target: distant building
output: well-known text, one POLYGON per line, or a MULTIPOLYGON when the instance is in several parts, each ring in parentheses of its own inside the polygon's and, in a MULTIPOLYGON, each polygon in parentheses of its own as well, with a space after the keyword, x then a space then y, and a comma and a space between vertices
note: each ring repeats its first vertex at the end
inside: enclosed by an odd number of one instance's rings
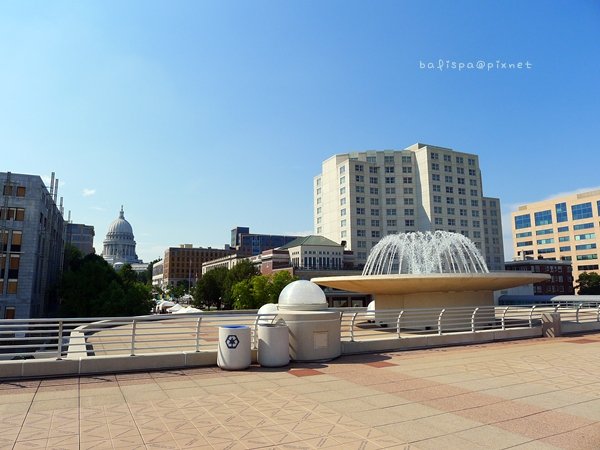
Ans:
POLYGON ((386 235, 401 232, 431 231, 440 230, 461 233, 469 238, 481 252, 490 270, 503 270, 504 259, 499 199, 484 197, 478 156, 441 147, 417 143, 403 150, 364 151, 334 155, 322 163, 321 173, 314 178, 314 234, 324 236, 336 242, 345 243, 345 248, 354 252, 357 266, 361 267, 365 264, 370 250, 386 235))
POLYGON ((152 273, 152 286, 157 287, 162 289, 164 284, 164 261, 162 260, 153 264, 152 273))
POLYGON ((596 190, 523 205, 512 214, 513 249, 517 259, 537 259, 542 256, 546 260, 559 260, 572 262, 572 276, 575 283, 582 272, 593 272, 600 273, 598 247, 600 243, 600 190, 596 190))
POLYGON ((183 244, 178 247, 171 247, 164 251, 162 282, 163 286, 176 285, 181 281, 186 281, 193 286, 202 275, 202 263, 217 259, 230 254, 231 249, 220 249, 197 247, 193 247, 192 244, 183 244))
POLYGON ((56 204, 58 183, 53 174, 49 191, 40 176, 10 173, 0 173, 0 202, 0 318, 15 318, 19 319, 41 317, 51 313, 56 304, 51 294, 59 281, 62 269, 65 240, 65 228, 62 209, 62 198, 60 207, 56 204))
POLYGON ((506 270, 519 271, 525 271, 539 273, 545 273, 551 275, 551 280, 546 281, 534 284, 532 292, 536 295, 554 295, 558 294, 573 295, 574 293, 572 270, 572 265, 570 261, 563 261, 540 259, 538 260, 529 260, 506 262, 505 265, 506 270))
POLYGON ((237 227, 231 230, 231 249, 232 247, 239 256, 249 256, 258 255, 265 250, 267 250, 280 247, 296 239, 298 236, 275 235, 250 233, 250 229, 247 227, 237 227))
POLYGON ((77 248, 82 254, 84 256, 95 253, 93 245, 94 235, 95 237, 94 227, 90 225, 71 223, 67 223, 66 230, 66 242, 77 248))
POLYGON ((131 224, 125 219, 124 214, 123 207, 121 206, 119 217, 110 224, 103 245, 102 257, 110 264, 117 269, 126 264, 143 264, 136 254, 136 244, 131 224))
MULTIPOLYGON (((353 261, 349 261, 348 255, 345 254, 343 245, 321 236, 312 235, 310 236, 298 238, 291 242, 279 248, 279 250, 287 250, 289 253, 289 258, 292 266, 302 270, 332 270, 353 269, 353 261)), ((349 252, 351 256, 353 252, 349 252)))

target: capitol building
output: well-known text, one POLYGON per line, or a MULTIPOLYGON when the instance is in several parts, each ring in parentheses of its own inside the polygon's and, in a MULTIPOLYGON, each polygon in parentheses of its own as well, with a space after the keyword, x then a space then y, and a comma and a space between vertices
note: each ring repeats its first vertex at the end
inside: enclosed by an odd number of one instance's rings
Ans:
POLYGON ((136 254, 136 244, 131 224, 125 219, 124 214, 123 206, 121 206, 119 217, 110 224, 105 238, 103 242, 103 248, 102 257, 117 270, 125 264, 131 264, 135 271, 145 270, 146 267, 136 254))

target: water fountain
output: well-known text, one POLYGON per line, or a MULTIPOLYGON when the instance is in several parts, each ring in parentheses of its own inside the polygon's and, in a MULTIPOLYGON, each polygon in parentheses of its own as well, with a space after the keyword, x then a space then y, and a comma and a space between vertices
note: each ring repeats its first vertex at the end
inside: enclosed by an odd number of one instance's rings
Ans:
POLYGON ((478 306, 493 305, 493 291, 544 281, 550 278, 547 274, 511 271, 489 272, 481 254, 471 240, 460 234, 441 231, 431 232, 402 233, 385 236, 371 251, 361 276, 339 276, 314 278, 310 280, 319 285, 353 292, 370 294, 374 296, 376 310, 422 308, 439 308, 455 306, 478 306))

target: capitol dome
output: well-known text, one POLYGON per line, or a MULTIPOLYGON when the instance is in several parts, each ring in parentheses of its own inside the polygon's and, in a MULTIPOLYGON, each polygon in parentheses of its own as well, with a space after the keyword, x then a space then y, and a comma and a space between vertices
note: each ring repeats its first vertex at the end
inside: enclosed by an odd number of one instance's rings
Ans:
POLYGON ((119 266, 127 263, 131 264, 140 262, 137 256, 135 248, 136 244, 131 224, 125 219, 124 214, 123 207, 121 206, 119 217, 110 224, 103 245, 102 257, 113 266, 119 266))

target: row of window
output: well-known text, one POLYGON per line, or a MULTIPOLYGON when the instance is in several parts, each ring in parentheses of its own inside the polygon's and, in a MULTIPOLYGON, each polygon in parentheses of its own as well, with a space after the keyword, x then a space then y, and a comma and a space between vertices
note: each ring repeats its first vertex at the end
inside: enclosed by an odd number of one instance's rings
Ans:
POLYGON ((24 221, 25 217, 25 208, 6 207, 2 207, 0 210, 0 220, 5 220, 24 221))
MULTIPOLYGON (((579 220, 593 217, 592 202, 585 202, 587 203, 577 204, 571 206, 571 214, 573 220, 579 220)), ((534 221, 536 226, 548 225, 553 223, 552 210, 543 210, 545 211, 534 212, 534 221)), ((566 202, 555 204, 556 223, 568 221, 568 214, 566 202)), ((522 215, 515 216, 515 228, 519 229, 531 227, 531 214, 524 214, 522 215)), ((600 201, 596 201, 597 214, 600 215, 600 201)))
MULTIPOLYGON (((439 153, 435 152, 431 152, 429 157, 433 160, 439 160, 439 153)), ((457 164, 464 164, 464 157, 460 156, 455 156, 455 160, 457 164)), ((451 162, 451 155, 449 154, 443 154, 443 158, 445 162, 451 162)), ((473 158, 468 158, 468 165, 471 166, 475 166, 475 159, 473 158)))
POLYGON ((26 195, 26 187, 22 186, 8 185, 5 184, 3 188, 3 195, 8 196, 25 197, 26 195))

